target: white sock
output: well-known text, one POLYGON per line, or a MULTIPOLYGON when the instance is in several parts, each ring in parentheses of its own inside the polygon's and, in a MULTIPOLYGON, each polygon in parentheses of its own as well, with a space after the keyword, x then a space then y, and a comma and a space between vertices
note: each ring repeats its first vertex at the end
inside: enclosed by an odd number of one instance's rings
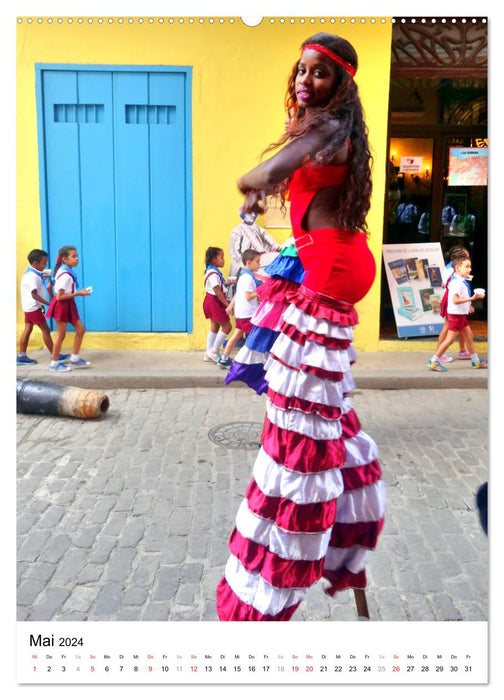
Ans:
POLYGON ((477 362, 479 361, 479 357, 477 353, 472 353, 470 357, 473 362, 477 362))
POLYGON ((439 361, 439 358, 436 354, 431 358, 431 362, 434 362, 439 361))
POLYGON ((206 350, 207 352, 211 352, 217 336, 217 334, 211 331, 210 331, 207 336, 206 350))
POLYGON ((222 332, 224 331, 219 331, 216 336, 216 337, 212 350, 217 353, 221 345, 227 336, 227 333, 222 332))
POLYGON ((50 365, 52 367, 56 366, 58 363, 57 359, 55 362, 55 360, 51 360, 50 365))
POLYGON ((71 354, 70 361, 72 362, 76 362, 80 359, 80 355, 79 354, 75 355, 76 354, 71 354))

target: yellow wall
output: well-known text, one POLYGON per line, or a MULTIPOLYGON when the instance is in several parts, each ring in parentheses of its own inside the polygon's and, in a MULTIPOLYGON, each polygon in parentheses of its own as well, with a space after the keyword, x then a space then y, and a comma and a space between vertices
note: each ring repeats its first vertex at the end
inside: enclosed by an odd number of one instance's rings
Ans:
MULTIPOLYGON (((197 349, 204 348, 208 326, 202 314, 204 251, 211 244, 227 249, 230 230, 239 222, 237 211, 241 201, 235 182, 241 174, 256 165, 264 148, 281 135, 284 121, 284 99, 287 76, 298 57, 301 41, 319 31, 337 33, 350 41, 357 50, 360 65, 356 78, 366 114, 374 160, 374 185, 372 206, 368 220, 371 247, 376 258, 378 273, 373 289, 359 307, 360 323, 356 330, 357 349, 378 350, 381 255, 385 177, 391 31, 391 20, 345 22, 306 18, 305 22, 264 18, 259 26, 249 28, 238 18, 209 19, 187 18, 161 21, 157 18, 119 22, 117 18, 79 22, 76 16, 72 22, 34 18, 30 24, 25 16, 17 21, 17 284, 26 266, 26 252, 41 245, 35 89, 35 63, 166 65, 189 65, 193 67, 193 155, 193 237, 194 321, 192 334, 156 333, 87 333, 86 347, 134 349, 197 349)), ((290 234, 288 230, 270 229, 271 234, 281 243, 290 234)), ((35 346, 41 335, 33 333, 30 348, 35 346)), ((22 326, 22 313, 18 311, 18 333, 22 326)))

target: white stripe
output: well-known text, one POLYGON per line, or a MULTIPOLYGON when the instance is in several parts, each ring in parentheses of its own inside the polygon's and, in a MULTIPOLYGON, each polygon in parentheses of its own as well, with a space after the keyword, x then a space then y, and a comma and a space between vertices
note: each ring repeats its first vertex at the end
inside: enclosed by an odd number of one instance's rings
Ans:
POLYGON ((260 517, 250 511, 246 500, 243 500, 236 515, 236 527, 242 536, 256 543, 267 547, 270 551, 287 560, 304 561, 316 561, 324 557, 329 543, 331 532, 331 526, 325 532, 306 533, 288 532, 278 527, 274 522, 260 517))
POLYGON ((309 401, 335 407, 341 407, 346 390, 342 382, 337 382, 326 379, 322 379, 311 374, 291 369, 282 365, 270 357, 265 366, 268 385, 276 392, 287 397, 297 397, 309 401))
POLYGON ((268 353, 261 352, 251 349, 244 345, 239 350, 234 359, 236 361, 242 364, 248 365, 259 364, 264 364, 268 357, 268 353))
POLYGON ((280 358, 284 362, 292 367, 298 368, 303 364, 322 369, 327 371, 344 373, 350 371, 350 363, 349 354, 347 349, 335 349, 326 347, 311 340, 306 341, 303 345, 298 344, 286 335, 281 333, 276 340, 271 349, 272 354, 280 358))
POLYGON ((378 447, 371 437, 361 430, 354 437, 345 439, 346 457, 344 467, 353 467, 362 466, 370 463, 378 458, 378 447))
POLYGON ((341 495, 343 491, 343 478, 339 468, 332 469, 317 473, 304 474, 290 470, 271 459, 261 447, 253 468, 253 477, 264 495, 288 499, 299 505, 324 502, 334 499, 341 495))
POLYGON ((311 438, 315 440, 335 440, 340 438, 342 433, 341 423, 340 419, 334 419, 330 420, 324 419, 317 414, 308 414, 293 410, 284 410, 277 407, 268 400, 267 409, 267 415, 270 421, 280 429, 293 431, 311 438))
POLYGON ((360 489, 345 492, 337 499, 336 516, 336 522, 342 523, 373 522, 379 521, 384 515, 385 511, 386 499, 385 486, 383 481, 379 480, 360 489))
POLYGON ((335 548, 329 547, 325 559, 324 568, 332 571, 336 571, 344 567, 353 573, 358 573, 364 570, 370 558, 371 554, 370 550, 357 545, 350 548, 335 548))
POLYGON ((283 317, 285 321, 294 326, 303 333, 309 331, 332 338, 338 338, 348 340, 353 340, 353 327, 349 326, 344 326, 340 324, 311 316, 305 313, 291 304, 284 313, 283 317))
POLYGON ((348 349, 348 352, 349 358, 351 362, 355 362, 357 360, 358 354, 353 343, 351 343, 348 349))
POLYGON ((237 558, 231 555, 227 562, 225 570, 225 577, 232 590, 243 602, 253 607, 264 615, 276 615, 284 609, 292 606, 302 601, 306 596, 308 588, 284 589, 275 588, 261 578, 259 574, 248 572, 237 558))

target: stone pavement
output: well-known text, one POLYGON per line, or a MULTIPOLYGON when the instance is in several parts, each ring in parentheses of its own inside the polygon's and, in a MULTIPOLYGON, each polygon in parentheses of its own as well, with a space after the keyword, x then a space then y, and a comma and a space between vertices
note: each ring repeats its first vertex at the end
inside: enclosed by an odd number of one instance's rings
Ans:
MULTIPOLYGON (((213 443, 208 434, 222 424, 249 421, 254 443, 263 420, 265 400, 246 389, 217 386, 111 388, 109 413, 97 420, 18 414, 18 620, 30 621, 125 620, 216 620, 214 591, 227 559, 227 539, 249 478, 256 449, 213 443)), ((487 391, 478 387, 440 390, 401 388, 388 391, 358 388, 352 401, 364 428, 377 440, 388 496, 386 523, 369 569, 367 595, 371 619, 384 621, 487 620, 488 564, 487 539, 480 526, 475 503, 476 488, 487 479, 488 456, 487 443, 488 414, 487 391)), ((317 583, 296 613, 295 620, 357 620, 355 604, 349 591, 328 599, 317 583)), ((91 371, 67 373, 74 380, 92 379, 91 371)), ((424 370, 425 379, 445 379, 424 370)), ((218 367, 204 367, 203 372, 219 373, 218 367)), ((458 371, 472 375, 466 364, 458 371)))

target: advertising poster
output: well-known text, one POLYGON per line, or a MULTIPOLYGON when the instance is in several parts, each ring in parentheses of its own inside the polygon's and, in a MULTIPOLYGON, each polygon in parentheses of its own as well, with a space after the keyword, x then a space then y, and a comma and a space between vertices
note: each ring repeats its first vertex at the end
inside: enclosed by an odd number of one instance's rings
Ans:
POLYGON ((488 157, 488 148, 450 148, 449 163, 449 186, 487 186, 488 157))
POLYGON ((425 336, 437 336, 443 327, 443 320, 440 316, 440 306, 444 291, 443 283, 445 266, 439 241, 430 243, 396 244, 384 244, 383 249, 383 257, 398 336, 402 338, 425 336))
POLYGON ((401 157, 400 162, 400 173, 421 173, 423 169, 423 157, 401 157))

